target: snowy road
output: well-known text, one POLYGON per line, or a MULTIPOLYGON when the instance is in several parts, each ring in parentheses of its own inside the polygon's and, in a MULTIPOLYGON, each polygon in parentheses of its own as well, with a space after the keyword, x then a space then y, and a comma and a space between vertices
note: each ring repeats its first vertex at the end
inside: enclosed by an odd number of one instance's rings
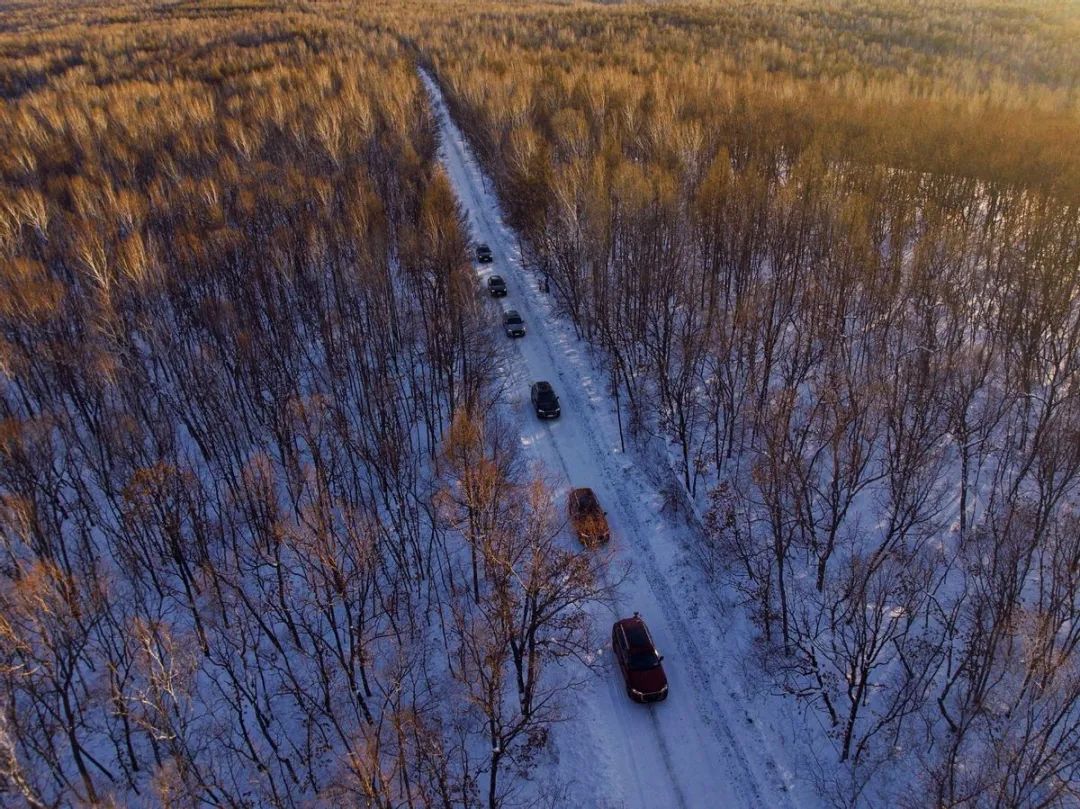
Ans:
MULTIPOLYGON (((567 485, 592 487, 608 512, 616 558, 632 566, 615 599, 621 616, 640 610, 664 656, 671 691, 668 701, 651 706, 634 705, 627 698, 609 648, 603 650, 605 671, 582 693, 571 720, 556 731, 559 779, 574 782, 575 805, 615 807, 747 807, 792 807, 804 805, 790 785, 791 778, 773 739, 759 721, 752 721, 741 699, 715 637, 725 629, 689 616, 686 584, 676 567, 679 530, 660 514, 661 500, 644 473, 620 452, 614 413, 603 382, 569 326, 554 315, 550 296, 538 291, 534 278, 522 268, 514 234, 503 224, 491 185, 485 182, 465 140, 450 118, 436 83, 423 76, 440 123, 442 159, 478 241, 489 243, 495 260, 479 272, 482 278, 495 271, 508 281, 509 294, 501 306, 522 312, 529 334, 515 341, 517 354, 507 371, 514 412, 520 419, 523 446, 567 485), (562 402, 562 418, 553 422, 539 422, 530 410, 528 384, 541 378, 552 382, 562 402)), ((613 615, 600 615, 599 637, 608 637, 613 615)), ((565 503, 565 490, 558 491, 559 503, 565 503)))

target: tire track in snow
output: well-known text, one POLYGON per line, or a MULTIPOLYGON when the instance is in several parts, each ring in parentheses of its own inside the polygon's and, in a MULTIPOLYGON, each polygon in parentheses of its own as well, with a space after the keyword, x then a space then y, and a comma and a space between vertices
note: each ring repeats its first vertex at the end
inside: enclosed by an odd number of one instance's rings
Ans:
MULTIPOLYGON (((614 714, 622 732, 619 741, 627 758, 635 758, 626 741, 633 735, 627 724, 626 710, 637 706, 628 703, 625 691, 615 677, 621 677, 613 652, 606 643, 604 649, 608 654, 607 673, 605 690, 614 714)), ((549 436, 549 441, 543 442, 530 438, 525 450, 542 461, 555 461, 566 485, 571 486, 574 476, 557 440, 550 438, 552 431, 566 423, 561 416, 560 422, 540 422, 536 427, 549 436)), ((656 705, 642 707, 648 713, 654 732, 661 760, 668 775, 671 793, 680 809, 691 809, 675 771, 672 757, 654 710, 656 705)), ((473 204, 467 207, 481 219, 488 233, 496 233, 486 215, 483 203, 475 199, 471 186, 468 190, 473 204)), ((513 352, 521 361, 519 368, 528 368, 529 362, 524 341, 530 337, 513 340, 513 352)), ((515 384, 515 389, 524 391, 529 383, 529 377, 515 368, 504 372, 515 384)), ((531 416, 531 402, 523 398, 514 402, 514 410, 523 410, 527 416, 531 416)), ((639 796, 646 794, 645 785, 641 782, 639 768, 633 766, 632 771, 639 796)), ((603 584, 614 592, 607 569, 603 568, 601 573, 603 584)), ((620 604, 621 599, 615 594, 612 600, 616 613, 623 614, 620 604)), ((490 275, 490 271, 478 270, 477 275, 482 281, 490 275)), ((464 158, 459 145, 455 144, 460 157, 464 158)), ((500 314, 506 310, 500 304, 497 308, 500 314)), ((559 379, 563 378, 562 371, 556 369, 559 379)), ((519 286, 522 282, 519 277, 516 282, 519 286)), ((529 313, 534 314, 530 306, 529 313)), ((532 341, 539 338, 534 335, 532 341)))
MULTIPOLYGON (((627 759, 637 759, 627 740, 633 738, 633 731, 628 725, 628 713, 636 706, 629 702, 621 682, 621 675, 613 651, 606 643, 603 649, 607 658, 604 689, 621 732, 617 741, 627 759)), ((536 428, 549 438, 545 443, 531 436, 525 444, 525 451, 542 462, 557 466, 567 487, 572 486, 574 475, 558 441, 553 437, 553 431, 561 429, 567 422, 574 420, 572 416, 553 421, 537 421, 536 428)), ((642 706, 648 714, 653 727, 661 760, 668 777, 671 793, 679 809, 690 809, 691 805, 687 800, 674 768, 672 755, 665 740, 655 713, 655 705, 642 706)), ((530 364, 525 340, 530 340, 528 336, 512 340, 513 354, 521 360, 515 368, 500 367, 501 372, 514 384, 514 390, 523 392, 529 386, 531 377, 526 373, 530 364)), ((625 614, 616 590, 612 585, 608 569, 604 567, 600 570, 602 584, 613 594, 612 605, 617 615, 625 614)), ((526 418, 535 418, 530 401, 522 397, 511 399, 512 410, 526 418)), ((486 230, 494 232, 481 204, 468 188, 475 205, 471 207, 483 221, 486 230)), ((631 769, 638 796, 648 794, 642 781, 640 768, 636 766, 631 769)), ((482 283, 491 274, 491 270, 479 270, 475 272, 482 283)), ((501 315, 506 308, 498 303, 495 307, 501 315)), ((657 789, 654 783, 650 791, 655 795, 657 789)), ((534 335, 528 346, 539 339, 534 335)), ((562 372, 556 369, 558 376, 562 378, 562 372)), ((459 157, 464 157, 458 147, 459 157)), ((522 284, 519 277, 515 283, 522 284)))
MULTIPOLYGON (((792 796, 781 786, 774 785, 765 796, 760 777, 744 750, 744 743, 732 731, 730 713, 710 674, 645 531, 645 525, 636 517, 641 502, 635 503, 622 479, 623 469, 615 469, 610 450, 601 445, 597 429, 590 429, 592 405, 578 389, 579 379, 568 379, 564 368, 571 359, 567 356, 557 357, 550 342, 538 340, 540 350, 562 384, 560 396, 571 404, 575 416, 580 416, 580 429, 593 462, 593 470, 600 473, 609 502, 612 494, 619 507, 619 521, 635 555, 634 562, 644 569, 643 585, 659 606, 664 624, 680 655, 679 664, 693 686, 677 698, 693 700, 699 727, 704 726, 721 750, 714 763, 722 768, 742 807, 770 806, 793 807, 792 796)), ((468 176, 470 167, 479 175, 481 171, 451 119, 437 85, 426 73, 421 73, 440 126, 444 162, 450 159, 449 149, 453 149, 467 181, 454 184, 467 209, 490 238, 496 250, 516 244, 507 225, 489 220, 488 207, 474 180, 468 176)), ((501 263, 520 289, 516 307, 525 311, 527 321, 541 327, 547 320, 534 299, 539 294, 524 279, 519 257, 501 263)), ((675 797, 683 807, 688 805, 675 769, 660 714, 650 706, 646 711, 675 797)), ((574 477, 555 436, 543 445, 551 448, 569 482, 574 477)), ((765 769, 776 773, 776 766, 765 750, 760 750, 765 769)), ((630 481, 640 492, 634 495, 640 499, 648 490, 639 479, 630 481)), ((578 425, 571 419, 563 422, 570 439, 578 425)), ((618 723, 625 728, 623 710, 613 705, 618 723)), ((697 728, 684 728, 678 732, 696 734, 697 728)), ((524 346, 516 348, 528 365, 524 346)))
MULTIPOLYGON (((627 742, 633 735, 627 724, 627 713, 636 706, 629 702, 624 689, 621 685, 621 675, 613 651, 606 643, 604 649, 607 654, 605 689, 614 714, 622 732, 618 740, 627 758, 635 757, 627 742)), ((673 759, 657 718, 656 705, 641 706, 647 712, 653 727, 661 759, 669 778, 672 793, 679 809, 690 809, 691 805, 687 800, 673 764, 673 759)), ((526 447, 526 451, 538 458, 550 462, 551 458, 543 458, 548 450, 552 453, 567 485, 571 487, 574 476, 557 440, 552 439, 543 444, 532 439, 526 447)), ((621 600, 611 582, 608 570, 605 566, 601 571, 601 581, 613 593, 612 602, 616 613, 620 615, 627 612, 620 604, 621 600)), ((529 364, 525 343, 527 337, 513 340, 514 354, 522 360, 519 368, 527 368, 529 364)), ((516 389, 523 391, 528 383, 529 376, 514 369, 506 373, 517 384, 516 389)), ((536 426, 549 436, 564 423, 560 417, 560 422, 541 422, 536 426)), ((641 781, 639 769, 635 766, 632 771, 639 796, 646 794, 645 786, 641 781)), ((531 401, 522 401, 522 409, 531 417, 531 401)), ((482 279, 491 273, 477 272, 482 279)), ((500 313, 506 310, 499 305, 500 313)))
MULTIPOLYGON (((638 707, 629 702, 624 689, 621 685, 621 672, 617 670, 618 664, 611 649, 605 644, 605 651, 609 652, 608 661, 607 693, 617 720, 623 731, 620 742, 628 758, 633 756, 625 741, 632 736, 625 719, 628 710, 638 707)), ((660 725, 656 711, 660 706, 651 704, 641 707, 648 715, 653 728, 664 768, 670 776, 671 790, 680 809, 690 809, 691 805, 684 794, 680 780, 676 775, 672 756, 660 725)), ((534 441, 525 449, 540 457, 546 447, 551 449, 568 485, 572 486, 573 474, 557 440, 551 440, 543 445, 534 441)), ((628 610, 622 604, 616 590, 612 586, 608 570, 605 566, 601 571, 601 581, 613 594, 612 601, 617 615, 627 614, 628 610)), ((522 359, 522 367, 528 367, 528 360, 523 342, 527 337, 514 340, 515 354, 522 359)), ((633 771, 639 794, 646 794, 636 767, 633 771)), ((539 426, 548 433, 557 427, 554 423, 544 422, 539 426)), ((511 371, 510 376, 520 383, 524 375, 511 371)), ((531 402, 526 402, 524 409, 531 415, 531 402)), ((557 370, 558 376, 562 378, 562 372, 557 370)), ((524 390, 525 386, 520 384, 519 389, 524 390)), ((500 305, 499 310, 504 311, 500 305)))

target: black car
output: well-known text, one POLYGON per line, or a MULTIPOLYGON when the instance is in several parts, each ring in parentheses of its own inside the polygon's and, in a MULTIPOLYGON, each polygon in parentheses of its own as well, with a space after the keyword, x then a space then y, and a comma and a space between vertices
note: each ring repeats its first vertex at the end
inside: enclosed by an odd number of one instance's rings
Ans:
POLYGON ((490 263, 493 261, 492 252, 489 246, 484 243, 482 243, 476 246, 476 259, 478 263, 490 263))
POLYGON ((487 284, 488 290, 492 297, 502 297, 507 295, 507 286, 504 280, 499 275, 493 275, 488 278, 487 284))
POLYGON ((503 325, 506 335, 510 337, 523 337, 526 332, 524 321, 519 313, 515 310, 509 310, 504 313, 503 320, 503 325))
POLYGON ((561 413, 559 400, 550 383, 545 381, 538 381, 531 386, 531 400, 536 413, 539 418, 558 418, 561 413))

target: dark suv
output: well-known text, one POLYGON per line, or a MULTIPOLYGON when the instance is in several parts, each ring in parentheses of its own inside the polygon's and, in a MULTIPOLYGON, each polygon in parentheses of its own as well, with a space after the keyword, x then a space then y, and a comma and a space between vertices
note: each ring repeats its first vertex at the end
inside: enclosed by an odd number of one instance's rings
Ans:
POLYGON ((503 297, 507 295, 507 286, 504 280, 499 275, 493 275, 488 278, 487 285, 488 290, 492 297, 503 297))
POLYGON ((659 653, 642 618, 635 612, 632 617, 619 620, 614 624, 612 632, 612 648, 623 674, 628 695, 632 700, 640 702, 654 702, 666 699, 668 694, 668 683, 662 664, 663 657, 659 653))
POLYGON ((520 314, 515 310, 509 310, 504 313, 503 320, 503 325, 506 335, 510 337, 521 337, 525 336, 526 331, 524 322, 520 314))
POLYGON ((558 418, 561 413, 559 400, 550 383, 542 380, 531 385, 531 400, 536 413, 539 418, 558 418))
POLYGON ((492 252, 489 246, 485 243, 477 244, 476 251, 476 259, 478 263, 491 263, 493 260, 492 252))

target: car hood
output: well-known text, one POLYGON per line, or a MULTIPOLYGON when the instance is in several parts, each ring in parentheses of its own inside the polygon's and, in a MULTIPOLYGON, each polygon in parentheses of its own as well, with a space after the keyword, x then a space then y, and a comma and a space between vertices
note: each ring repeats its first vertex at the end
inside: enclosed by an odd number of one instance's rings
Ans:
POLYGON ((667 683, 666 675, 662 665, 654 668, 639 671, 629 670, 627 674, 627 680, 630 687, 643 693, 648 694, 655 693, 661 690, 667 683))

